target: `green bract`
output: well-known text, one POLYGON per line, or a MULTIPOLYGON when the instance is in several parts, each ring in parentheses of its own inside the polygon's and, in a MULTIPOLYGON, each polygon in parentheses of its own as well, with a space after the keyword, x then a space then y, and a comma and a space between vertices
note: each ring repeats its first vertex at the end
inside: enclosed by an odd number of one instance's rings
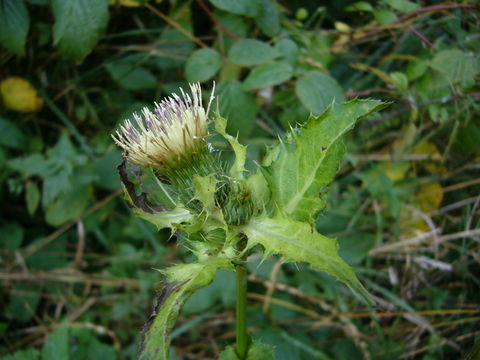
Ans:
MULTIPOLYGON (((205 126, 200 140, 184 138, 192 131, 183 131, 183 137, 169 136, 168 129, 161 124, 165 120, 170 128, 179 129, 169 115, 168 103, 163 113, 158 112, 155 121, 158 129, 164 129, 162 142, 171 138, 189 145, 182 154, 181 147, 168 158, 169 154, 161 152, 162 160, 157 166, 149 155, 139 154, 133 159, 127 148, 126 160, 150 159, 143 164, 152 170, 146 174, 154 178, 157 188, 137 195, 135 182, 129 179, 125 162, 119 168, 127 199, 137 215, 161 228, 167 228, 181 233, 186 245, 197 257, 197 263, 177 265, 162 271, 167 280, 154 312, 143 329, 140 359, 168 359, 169 334, 181 307, 193 292, 211 283, 218 268, 232 268, 259 244, 263 247, 265 256, 280 254, 288 261, 309 263, 312 268, 326 272, 344 283, 367 303, 372 303, 370 295, 358 280, 352 268, 339 257, 337 240, 326 237, 317 232, 314 221, 318 213, 326 205, 323 196, 325 188, 333 179, 338 169, 345 150, 342 138, 360 119, 384 107, 384 103, 373 100, 354 100, 343 104, 332 104, 319 116, 310 116, 305 124, 293 129, 275 146, 268 149, 263 165, 258 165, 257 172, 250 174, 245 170, 246 148, 226 132, 227 121, 217 113, 214 130, 227 140, 235 152, 235 160, 230 166, 222 165, 213 146, 209 144, 205 126), (164 199, 161 204, 152 204, 152 193, 156 193, 156 198, 164 199)), ((182 128, 189 128, 188 121, 196 121, 192 113, 205 114, 206 124, 208 112, 196 107, 195 112, 188 106, 202 106, 198 100, 194 105, 185 98, 175 100, 188 116, 183 117, 182 112, 175 113, 175 119, 187 119, 182 128)), ((147 123, 140 133, 149 141, 156 141, 147 123)), ((134 147, 136 151, 153 148, 147 143, 139 141, 134 147)), ((136 129, 130 127, 124 132, 140 135, 136 129)))

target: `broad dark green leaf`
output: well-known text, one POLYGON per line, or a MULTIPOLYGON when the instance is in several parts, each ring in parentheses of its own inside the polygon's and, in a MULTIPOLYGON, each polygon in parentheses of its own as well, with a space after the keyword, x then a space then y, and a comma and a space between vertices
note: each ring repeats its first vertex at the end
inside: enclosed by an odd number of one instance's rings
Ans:
POLYGON ((371 113, 379 110, 385 106, 382 102, 373 100, 354 100, 343 104, 334 104, 318 117, 311 116, 303 126, 295 130, 266 156, 270 158, 269 179, 274 201, 279 212, 285 214, 302 221, 312 220, 316 213, 325 205, 320 196, 322 189, 332 181, 337 171, 344 153, 343 137, 354 125, 360 119, 371 113))
POLYGON ((236 42, 231 48, 228 53, 228 57, 230 61, 238 65, 247 66, 251 66, 256 65, 267 62, 276 58, 279 54, 275 49, 266 43, 255 39, 243 39, 236 42))
POLYGON ((293 66, 297 63, 299 52, 299 47, 294 41, 289 38, 281 38, 275 45, 275 49, 281 54, 281 58, 276 61, 283 61, 293 66))
POLYGON ((244 81, 243 86, 244 90, 250 90, 259 89, 276 85, 280 84, 290 79, 293 75, 293 68, 289 64, 282 62, 276 62, 259 65, 252 70, 244 81))
POLYGON ((139 90, 151 88, 158 86, 158 79, 149 71, 135 63, 127 60, 119 60, 106 64, 106 68, 112 78, 121 86, 126 89, 133 90, 139 90))
POLYGON ((185 69, 185 73, 186 79, 190 82, 204 82, 210 79, 217 73, 220 68, 222 64, 222 60, 220 54, 215 50, 210 48, 206 48, 197 50, 191 54, 186 63, 185 69))
POLYGON ((34 348, 30 348, 26 350, 19 350, 14 352, 13 354, 7 355, 1 358, 1 360, 38 360, 40 356, 40 351, 34 348))
POLYGON ((374 10, 373 6, 369 3, 365 1, 360 1, 356 2, 346 8, 346 11, 360 11, 371 12, 374 10))
POLYGON ((210 0, 211 3, 218 8, 231 13, 253 17, 260 15, 262 11, 262 0, 210 0))
POLYGON ((23 0, 0 0, 0 43, 10 51, 18 55, 25 55, 25 44, 30 21, 28 12, 23 0))
POLYGON ((96 44, 100 36, 106 28, 108 21, 108 0, 52 0, 51 5, 55 20, 54 29, 54 40, 58 47, 74 60, 81 61, 89 54, 96 44))
POLYGON ((12 292, 10 292, 10 299, 5 311, 6 316, 20 323, 25 323, 31 320, 34 316, 38 305, 40 301, 41 287, 40 285, 36 283, 20 282, 15 285, 12 292))
POLYGON ((48 334, 47 339, 42 349, 42 360, 48 359, 51 360, 66 360, 70 359, 69 352, 69 338, 68 327, 64 326, 60 326, 60 327, 48 334))
POLYGON ((261 0, 262 6, 261 10, 259 15, 254 18, 263 33, 273 38, 280 30, 280 24, 279 17, 275 2, 274 0, 261 0))
POLYGON ((139 354, 139 360, 169 360, 170 334, 181 309, 184 304, 194 292, 210 284, 213 280, 218 269, 232 267, 230 260, 218 257, 210 257, 204 261, 195 263, 175 265, 161 272, 166 276, 167 282, 162 292, 158 298, 154 312, 144 326, 142 333, 142 339, 139 354))
POLYGON ((386 25, 391 23, 397 20, 398 18, 395 13, 392 12, 388 10, 382 9, 378 10, 373 11, 374 18, 382 25, 386 25))
POLYGON ((11 251, 16 250, 20 247, 24 239, 24 230, 18 223, 14 222, 8 222, 0 227, 0 233, 4 235, 2 235, 2 240, 0 243, 0 249, 7 249, 11 251))
POLYGON ((295 89, 297 95, 303 105, 315 115, 322 113, 334 100, 337 102, 342 102, 346 99, 343 94, 343 90, 336 80, 327 74, 315 70, 307 73, 297 81, 295 89))
POLYGON ((78 187, 60 197, 56 200, 49 204, 46 210, 45 219, 47 223, 53 226, 58 226, 76 218, 81 215, 88 205, 91 197, 87 187, 78 187))
POLYGON ((227 132, 234 136, 238 135, 240 139, 245 139, 252 131, 258 109, 254 96, 244 91, 240 82, 234 80, 221 83, 218 87, 216 91, 220 114, 228 120, 227 127, 227 132))
POLYGON ((18 128, 15 124, 0 116, 0 134, 3 136, 0 136, 0 145, 13 148, 21 148, 25 141, 25 138, 22 132, 18 128))
POLYGON ((283 217, 269 218, 264 218, 253 218, 248 225, 242 227, 242 231, 246 234, 249 240, 248 247, 252 247, 259 244, 263 246, 265 250, 265 257, 275 254, 281 254, 288 261, 301 261, 309 263, 315 269, 324 271, 343 282, 356 294, 368 303, 372 302, 371 297, 357 278, 352 268, 342 260, 338 254, 338 245, 336 239, 328 238, 318 233, 310 224, 283 217))
POLYGON ((411 12, 417 10, 420 6, 420 5, 414 2, 406 0, 384 0, 384 2, 391 6, 394 9, 399 11, 403 13, 406 13, 411 12))

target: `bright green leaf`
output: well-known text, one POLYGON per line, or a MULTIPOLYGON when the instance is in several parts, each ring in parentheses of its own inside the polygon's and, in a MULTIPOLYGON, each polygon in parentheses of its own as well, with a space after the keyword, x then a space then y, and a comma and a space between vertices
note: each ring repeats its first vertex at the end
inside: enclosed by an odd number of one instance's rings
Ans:
POLYGON ((181 309, 192 293, 210 284, 213 280, 218 269, 223 268, 233 268, 229 259, 217 257, 211 257, 207 260, 202 262, 187 264, 182 264, 174 266, 162 271, 166 278, 167 282, 163 290, 158 299, 154 314, 143 327, 142 340, 140 347, 139 360, 169 360, 170 334, 181 309))
POLYGON ((309 263, 312 268, 326 272, 344 283, 356 294, 362 298, 368 303, 372 303, 371 297, 357 278, 352 268, 343 261, 338 254, 338 245, 336 240, 324 236, 315 231, 310 224, 293 220, 286 218, 277 217, 275 218, 255 218, 251 220, 249 224, 243 227, 242 230, 247 236, 249 240, 248 247, 252 247, 259 244, 263 246, 265 250, 265 257, 275 254, 281 254, 288 261, 301 261, 309 263))
POLYGON ((264 176, 261 171, 257 171, 257 172, 249 176, 247 180, 247 187, 251 192, 252 200, 256 209, 263 209, 270 200, 270 190, 267 182, 264 176))
POLYGON ((293 75, 293 68, 289 64, 282 62, 276 62, 272 63, 263 64, 259 66, 254 68, 249 74, 245 80, 243 86, 244 90, 251 90, 264 88, 280 84, 290 79, 293 75))
POLYGON ((267 170, 273 196, 277 209, 282 213, 302 221, 312 220, 315 214, 324 206, 324 202, 320 197, 322 189, 332 181, 337 171, 344 153, 343 136, 354 126, 357 121, 373 112, 380 110, 385 105, 379 101, 371 100, 353 100, 347 103, 331 105, 322 115, 317 117, 311 116, 303 126, 295 130, 266 156, 271 158, 271 165, 267 170))
POLYGON ((165 228, 174 228, 178 225, 184 223, 190 223, 193 219, 193 215, 187 209, 180 207, 173 209, 174 210, 157 212, 152 214, 136 209, 134 211, 137 216, 157 226, 158 230, 165 228))
POLYGON ((0 0, 0 43, 10 51, 18 55, 25 55, 25 44, 30 21, 28 12, 23 0, 0 0))
POLYGON ((220 114, 216 114, 215 125, 215 130, 227 140, 235 153, 235 160, 230 170, 230 174, 233 178, 238 179, 243 179, 243 174, 245 170, 246 152, 247 147, 239 143, 237 139, 226 132, 227 123, 226 119, 220 116, 220 114))
POLYGON ((202 203, 204 208, 209 212, 213 211, 216 205, 215 200, 215 194, 217 182, 216 177, 212 174, 204 177, 199 176, 195 176, 193 180, 193 185, 195 192, 194 199, 198 200, 202 203))
POLYGON ((209 48, 206 48, 197 50, 191 54, 186 63, 185 69, 185 73, 186 79, 190 82, 204 82, 210 79, 217 73, 220 68, 222 64, 222 60, 220 54, 216 50, 209 48))
POLYGON ((228 57, 230 61, 238 65, 247 66, 252 66, 267 62, 274 59, 279 55, 277 51, 272 47, 264 42, 254 39, 243 39, 236 42, 231 48, 228 53, 228 57))
POLYGON ((327 74, 315 70, 307 73, 298 80, 296 84, 295 90, 298 97, 304 106, 313 113, 317 115, 321 113, 331 104, 334 99, 337 102, 342 102, 346 99, 343 94, 343 90, 336 80, 327 74))
POLYGON ((60 49, 75 60, 80 61, 87 56, 96 44, 100 36, 106 28, 108 21, 108 0, 52 0, 51 5, 55 19, 54 32, 54 40, 60 49))

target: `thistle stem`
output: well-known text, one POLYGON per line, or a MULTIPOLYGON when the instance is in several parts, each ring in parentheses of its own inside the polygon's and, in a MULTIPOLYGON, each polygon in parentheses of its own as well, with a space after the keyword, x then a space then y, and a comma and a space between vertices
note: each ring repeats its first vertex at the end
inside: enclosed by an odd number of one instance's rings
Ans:
POLYGON ((239 360, 245 360, 248 352, 248 339, 246 319, 247 319, 246 311, 247 305, 247 269, 245 264, 238 264, 236 267, 236 291, 237 295, 236 302, 236 350, 239 360))

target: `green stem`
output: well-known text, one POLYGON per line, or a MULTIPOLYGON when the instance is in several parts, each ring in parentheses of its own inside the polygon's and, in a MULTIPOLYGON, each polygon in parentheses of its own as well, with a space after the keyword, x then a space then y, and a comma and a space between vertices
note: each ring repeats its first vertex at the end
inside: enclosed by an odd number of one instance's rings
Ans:
POLYGON ((236 265, 236 289, 237 293, 236 306, 236 351, 238 356, 240 360, 245 360, 247 356, 248 348, 248 339, 246 319, 247 319, 246 311, 247 305, 247 269, 245 264, 236 265))

